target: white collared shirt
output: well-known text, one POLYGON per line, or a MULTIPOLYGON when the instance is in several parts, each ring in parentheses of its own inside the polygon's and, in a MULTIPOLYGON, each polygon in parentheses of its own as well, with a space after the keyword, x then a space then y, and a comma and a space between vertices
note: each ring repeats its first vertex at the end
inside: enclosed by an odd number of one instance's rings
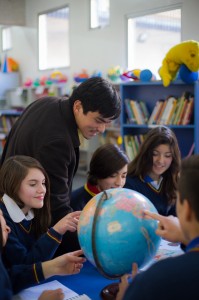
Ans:
POLYGON ((157 190, 158 190, 160 186, 163 179, 163 178, 161 175, 159 181, 151 181, 150 184, 157 190))
POLYGON ((3 195, 3 200, 7 210, 9 214, 11 219, 16 223, 20 223, 24 219, 29 221, 33 219, 34 217, 34 213, 31 209, 26 216, 23 212, 15 202, 15 201, 6 194, 3 195))

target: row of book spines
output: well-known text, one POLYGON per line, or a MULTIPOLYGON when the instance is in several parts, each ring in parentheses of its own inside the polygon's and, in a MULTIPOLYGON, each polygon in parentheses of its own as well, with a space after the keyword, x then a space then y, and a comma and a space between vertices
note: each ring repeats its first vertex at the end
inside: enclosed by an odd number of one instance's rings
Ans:
POLYGON ((0 119, 0 132, 3 132, 8 133, 11 129, 13 125, 18 117, 17 115, 17 117, 11 116, 1 116, 0 119))
POLYGON ((147 124, 151 125, 154 124, 161 125, 159 124, 172 125, 186 125, 190 123, 192 117, 194 105, 194 97, 187 99, 182 96, 182 97, 178 99, 171 97, 166 100, 158 100, 150 116, 146 104, 142 101, 140 101, 125 99, 125 106, 128 118, 129 124, 138 124, 140 125, 147 124))
POLYGON ((130 161, 133 160, 139 151, 140 146, 143 142, 145 137, 145 135, 124 135, 124 145, 126 153, 130 160, 130 161))
POLYGON ((177 99, 173 97, 171 97, 166 100, 158 100, 153 110, 150 118, 149 119, 148 124, 152 124, 179 125, 186 125, 190 123, 192 117, 194 105, 194 99, 195 98, 191 97, 188 99, 183 96, 181 98, 177 99))
POLYGON ((144 101, 138 101, 129 99, 125 99, 125 106, 129 122, 129 123, 134 124, 138 124, 140 125, 147 124, 149 117, 149 112, 146 105, 144 101))

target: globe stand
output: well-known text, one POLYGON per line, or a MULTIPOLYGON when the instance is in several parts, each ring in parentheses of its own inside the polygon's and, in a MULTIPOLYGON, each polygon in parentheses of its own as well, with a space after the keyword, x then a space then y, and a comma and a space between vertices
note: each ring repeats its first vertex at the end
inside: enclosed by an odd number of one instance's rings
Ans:
POLYGON ((105 287, 101 290, 100 295, 103 300, 115 300, 116 298, 116 296, 119 290, 119 284, 117 283, 114 283, 110 284, 105 287))
MULTIPOLYGON (((111 276, 103 270, 103 269, 98 259, 97 251, 96 247, 95 238, 95 234, 96 226, 97 222, 96 221, 99 214, 100 209, 103 202, 108 200, 108 196, 106 192, 107 191, 104 191, 101 196, 97 205, 96 208, 93 221, 92 236, 92 243, 93 255, 95 262, 96 265, 100 273, 107 278, 112 279, 118 279, 118 276, 111 276)), ((106 287, 101 290, 100 295, 103 300, 115 300, 116 298, 116 296, 119 290, 119 283, 113 283, 106 286, 106 287)))

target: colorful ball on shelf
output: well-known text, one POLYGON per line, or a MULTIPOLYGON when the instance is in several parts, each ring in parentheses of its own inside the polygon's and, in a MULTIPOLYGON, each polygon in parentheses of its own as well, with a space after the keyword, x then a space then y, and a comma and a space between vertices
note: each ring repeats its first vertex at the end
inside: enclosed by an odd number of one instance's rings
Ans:
POLYGON ((146 81, 151 81, 153 77, 153 76, 152 72, 148 69, 144 69, 146 70, 142 70, 140 73, 140 77, 139 77, 141 81, 148 82, 146 81))
POLYGON ((91 199, 84 208, 80 216, 78 227, 78 236, 81 248, 82 248, 87 259, 107 278, 117 278, 126 273, 130 272, 132 268, 132 263, 137 263, 139 268, 145 266, 154 256, 160 244, 160 239, 155 232, 158 226, 157 221, 144 218, 143 211, 148 210, 156 213, 157 211, 151 202, 143 195, 133 190, 122 188, 115 188, 104 191, 98 194, 91 199))
POLYGON ((187 65, 182 64, 180 67, 179 72, 179 78, 185 82, 186 83, 190 84, 198 80, 199 76, 198 72, 193 72, 189 70, 186 66, 187 65))

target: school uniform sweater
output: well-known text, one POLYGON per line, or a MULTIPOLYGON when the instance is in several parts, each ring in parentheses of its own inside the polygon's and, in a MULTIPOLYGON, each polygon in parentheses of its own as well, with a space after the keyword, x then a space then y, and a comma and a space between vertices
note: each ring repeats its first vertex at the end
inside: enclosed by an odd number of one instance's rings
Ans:
POLYGON ((85 207, 84 206, 97 194, 101 192, 97 189, 97 187, 92 185, 87 182, 84 186, 81 187, 76 190, 73 191, 71 195, 71 207, 75 210, 81 210, 85 207))
POLYGON ((44 234, 38 239, 35 238, 33 233, 32 226, 32 220, 24 220, 19 223, 15 223, 11 218, 3 202, 4 201, 0 201, 0 208, 3 212, 4 217, 8 226, 10 227, 11 231, 8 237, 8 239, 3 251, 2 258, 7 269, 14 265, 19 264, 29 264, 46 261, 52 259, 56 251, 62 240, 62 236, 52 228, 51 228, 44 234))
POLYGON ((40 283, 45 280, 42 269, 41 263, 39 263, 31 265, 18 265, 14 266, 8 270, 7 271, 0 257, 0 300, 10 300, 12 299, 12 295, 21 291, 21 290, 37 284, 40 283))
POLYGON ((41 261, 37 263, 29 265, 17 265, 13 266, 9 269, 8 270, 9 277, 11 282, 12 288, 13 293, 15 294, 26 288, 42 283, 45 279, 43 273, 41 261))
POLYGON ((73 109, 66 98, 50 97, 44 97, 35 101, 29 105, 12 127, 1 157, 1 164, 9 157, 15 155, 27 155, 36 158, 42 165, 48 174, 50 181, 50 193, 52 220, 52 226, 68 213, 72 211, 70 204, 70 194, 72 190, 72 182, 78 166, 79 160, 79 147, 80 143, 78 134, 78 130, 73 111, 73 109))
MULTIPOLYGON (((123 300, 168 300, 185 299, 198 300, 199 298, 198 294, 199 272, 199 244, 198 244, 196 248, 192 247, 186 249, 186 253, 179 256, 165 259, 158 261, 147 270, 140 273, 135 277, 127 290, 123 300)), ((190 243, 197 241, 199 243, 199 237, 190 243)))
POLYGON ((0 300, 11 300, 12 298, 12 289, 9 277, 7 272, 4 266, 1 257, 0 260, 0 300))
POLYGON ((153 185, 146 181, 141 177, 133 176, 135 177, 127 176, 126 181, 124 188, 128 188, 129 189, 134 190, 142 194, 150 200, 153 204, 157 210, 159 214, 166 216, 171 215, 176 215, 175 206, 176 205, 168 205, 166 197, 166 195, 162 193, 162 186, 163 180, 158 189, 154 188, 154 186, 153 185))

